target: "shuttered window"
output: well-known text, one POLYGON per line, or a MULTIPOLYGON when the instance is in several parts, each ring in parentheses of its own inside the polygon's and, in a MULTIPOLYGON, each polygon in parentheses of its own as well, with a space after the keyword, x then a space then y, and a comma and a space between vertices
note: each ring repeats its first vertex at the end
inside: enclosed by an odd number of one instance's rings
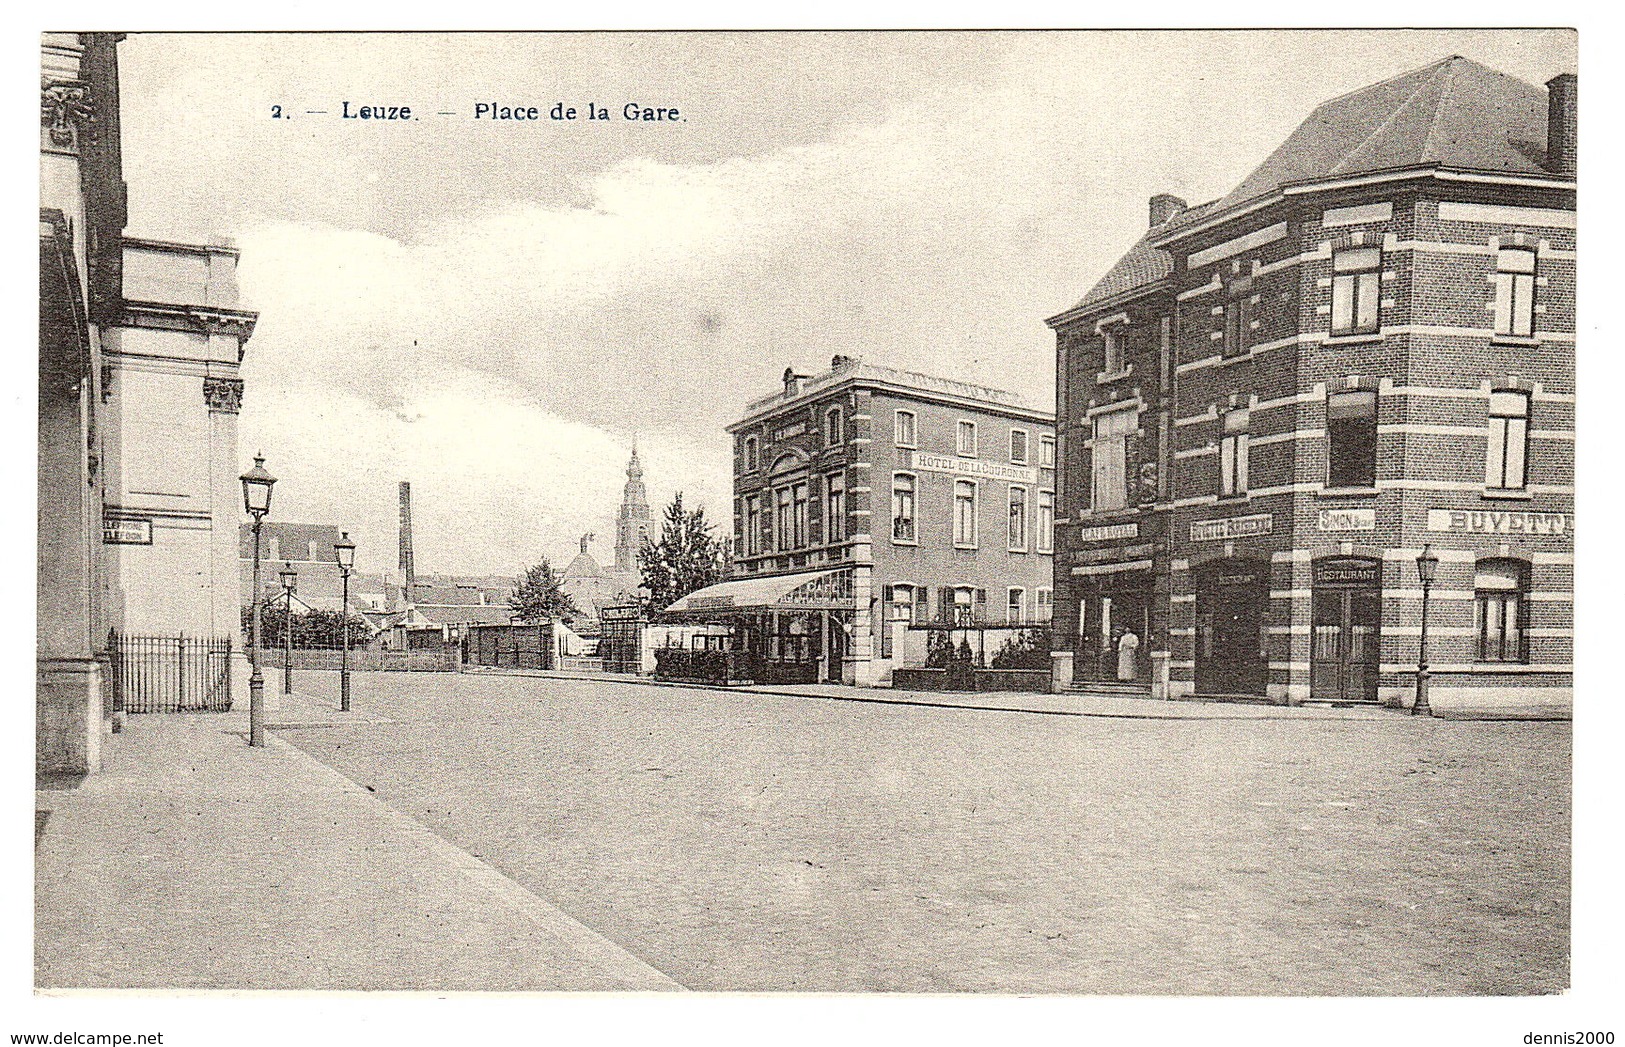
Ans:
POLYGON ((1127 440, 1137 427, 1138 408, 1130 407, 1097 415, 1094 420, 1094 437, 1092 441, 1092 509, 1100 511, 1124 508, 1128 502, 1127 475, 1127 440))

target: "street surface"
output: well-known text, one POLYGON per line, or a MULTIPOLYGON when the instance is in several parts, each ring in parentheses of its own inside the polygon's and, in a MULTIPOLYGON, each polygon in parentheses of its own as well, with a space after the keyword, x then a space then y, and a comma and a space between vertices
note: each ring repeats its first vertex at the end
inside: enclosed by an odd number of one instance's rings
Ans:
MULTIPOLYGON (((282 731, 278 734, 678 982, 694 990, 953 991, 1133 994, 1522 994, 1561 991, 1568 983, 1571 725, 1383 719, 1132 720, 871 704, 608 682, 479 675, 358 673, 354 678, 356 711, 397 721, 282 731)), ((299 691, 332 696, 335 673, 301 673, 299 691)))

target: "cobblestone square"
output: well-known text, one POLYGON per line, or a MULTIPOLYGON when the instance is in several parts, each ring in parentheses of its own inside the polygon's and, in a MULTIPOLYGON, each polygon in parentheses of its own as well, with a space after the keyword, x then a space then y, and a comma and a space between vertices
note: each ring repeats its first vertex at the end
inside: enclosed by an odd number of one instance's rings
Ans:
MULTIPOLYGON (((1447 722, 1424 719, 1125 719, 845 702, 595 681, 423 673, 357 675, 356 709, 376 722, 282 731, 285 738, 684 985, 698 990, 943 991, 1129 994, 1531 994, 1568 986, 1571 727, 1567 722, 1447 722)), ((332 674, 304 673, 299 687, 319 696, 334 689, 332 674)))

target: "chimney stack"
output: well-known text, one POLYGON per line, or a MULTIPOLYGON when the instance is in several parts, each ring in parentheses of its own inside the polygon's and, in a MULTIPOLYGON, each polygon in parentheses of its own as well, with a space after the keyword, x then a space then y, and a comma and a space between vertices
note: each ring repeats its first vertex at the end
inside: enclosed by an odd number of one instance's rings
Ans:
POLYGON ((411 512, 411 497, 410 482, 402 481, 399 485, 400 508, 399 513, 399 567, 402 577, 405 601, 409 603, 413 600, 413 589, 415 582, 411 512))
POLYGON ((1187 202, 1176 196, 1164 193, 1151 196, 1149 203, 1149 228, 1155 228, 1165 223, 1188 208, 1187 202))
POLYGON ((1548 125, 1547 166, 1553 173, 1573 177, 1577 169, 1577 76, 1571 73, 1563 73, 1548 81, 1548 125))

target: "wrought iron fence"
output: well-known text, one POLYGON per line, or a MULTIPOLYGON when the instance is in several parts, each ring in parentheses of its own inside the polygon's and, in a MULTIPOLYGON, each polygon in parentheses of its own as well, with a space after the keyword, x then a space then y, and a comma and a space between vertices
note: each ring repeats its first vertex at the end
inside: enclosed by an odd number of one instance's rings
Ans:
POLYGON ((115 712, 136 713, 202 711, 229 712, 232 702, 230 674, 232 639, 227 637, 145 636, 120 634, 114 630, 108 639, 112 685, 112 704, 115 712))

